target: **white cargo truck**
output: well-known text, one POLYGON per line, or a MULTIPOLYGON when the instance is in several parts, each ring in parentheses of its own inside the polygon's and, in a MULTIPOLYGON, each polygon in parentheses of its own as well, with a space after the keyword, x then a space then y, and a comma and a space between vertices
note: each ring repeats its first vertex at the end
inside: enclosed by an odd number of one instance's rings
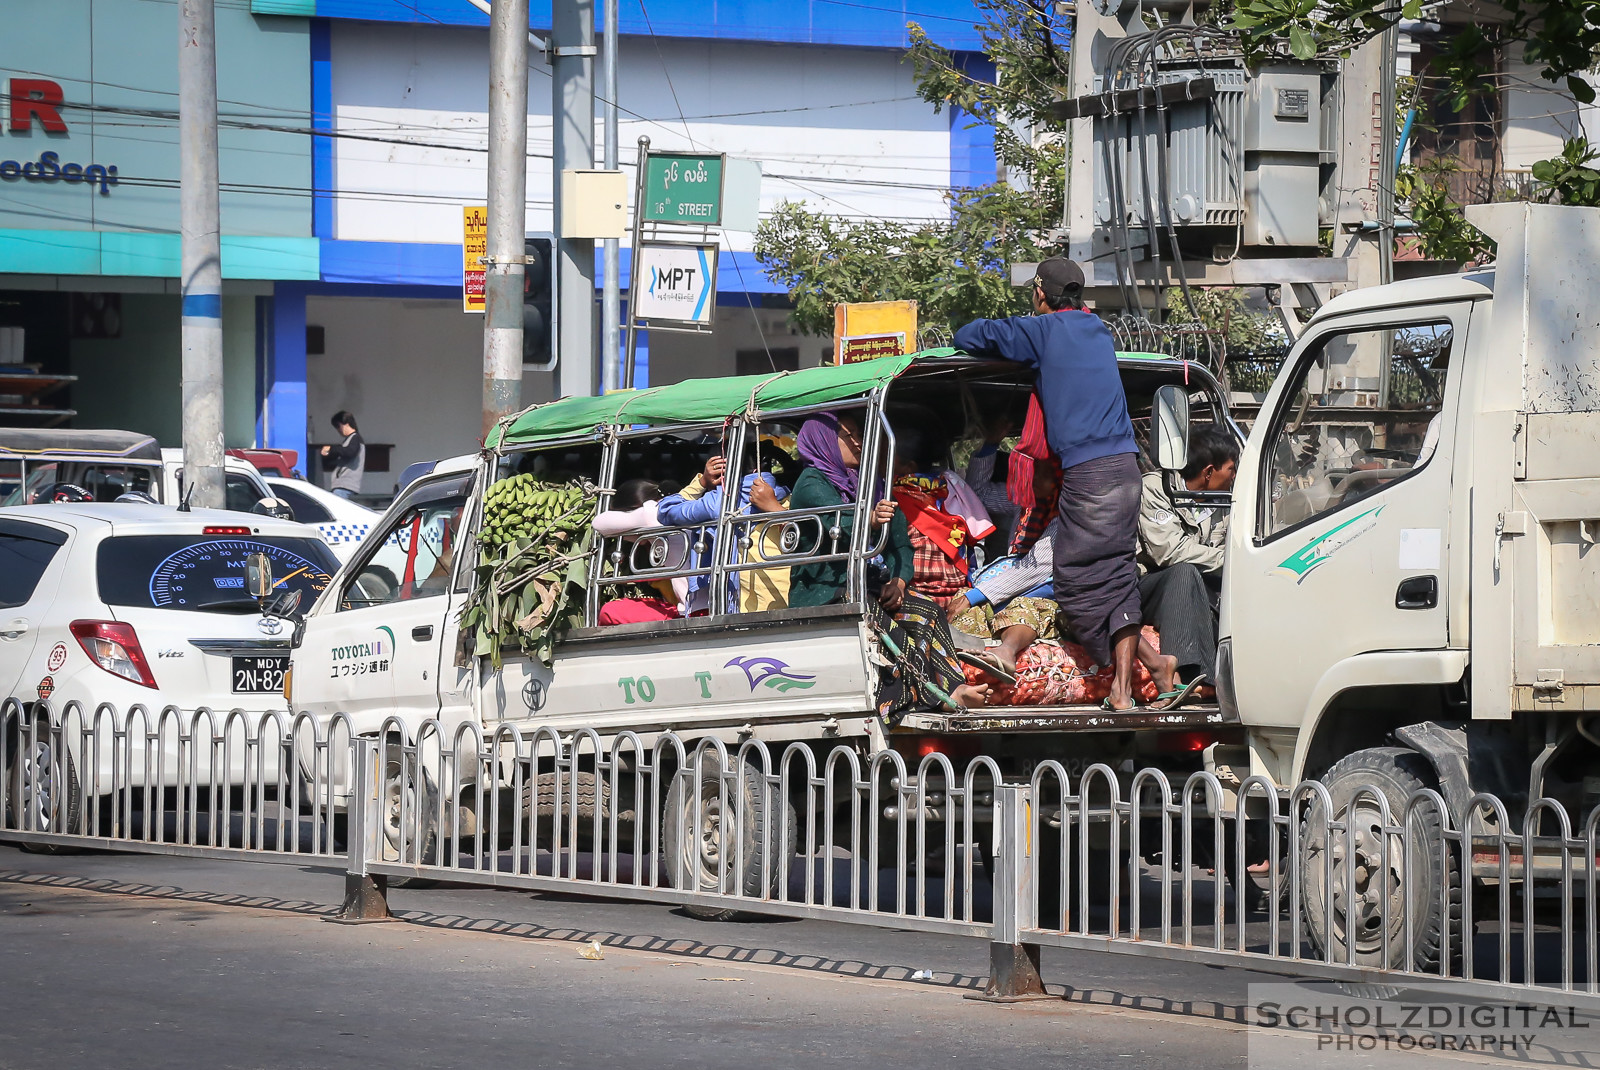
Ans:
MULTIPOLYGON (((1418 843, 1435 843, 1442 819, 1458 830, 1495 832, 1493 811, 1471 805, 1475 792, 1500 797, 1519 835, 1528 799, 1556 799, 1575 834, 1600 801, 1600 351, 1594 288, 1600 276, 1600 210, 1516 203, 1469 207, 1469 219, 1498 243, 1498 262, 1488 269, 1361 290, 1336 298, 1316 313, 1289 355, 1255 423, 1239 466, 1227 552, 1218 669, 1221 708, 1246 727, 1248 754, 1214 751, 1227 766, 1264 775, 1285 788, 1314 777, 1327 786, 1338 818, 1356 822, 1356 856, 1315 833, 1300 844, 1308 918, 1318 943, 1343 945, 1352 924, 1361 962, 1400 965, 1406 914, 1413 918, 1412 951, 1418 964, 1436 962, 1463 860, 1455 850, 1402 853, 1400 838, 1382 836, 1375 788, 1398 816, 1423 789, 1438 790, 1450 812, 1413 804, 1408 820, 1418 843), (1324 851, 1332 851, 1335 907, 1326 926, 1314 904, 1324 893, 1324 851), (1343 902, 1347 865, 1355 865, 1356 904, 1343 902)), ((1558 853, 1534 851, 1533 876, 1559 876, 1558 853)), ((1544 810, 1540 835, 1557 835, 1560 815, 1544 810)))
MULTIPOLYGON (((398 499, 361 555, 346 565, 304 621, 292 666, 291 707, 328 719, 345 712, 357 734, 405 733, 436 715, 446 728, 590 731, 598 741, 635 731, 645 747, 661 731, 725 740, 948 753, 959 777, 968 759, 982 754, 1011 779, 1052 758, 1073 774, 1098 761, 1116 768, 1208 766, 1223 777, 1264 776, 1284 792, 1308 778, 1323 781, 1338 819, 1354 826, 1354 857, 1307 819, 1299 850, 1309 936, 1323 947, 1352 938, 1362 964, 1427 966, 1441 959, 1462 876, 1487 878, 1458 847, 1405 853, 1400 838, 1382 834, 1378 793, 1422 843, 1440 844, 1440 829, 1520 832, 1528 799, 1555 799, 1564 823, 1545 807, 1538 834, 1575 830, 1600 800, 1600 338, 1591 293, 1600 272, 1600 210, 1506 203, 1469 209, 1474 222, 1500 244, 1494 268, 1353 292, 1319 309, 1287 358, 1250 433, 1234 490, 1222 605, 1216 705, 1127 715, 1086 708, 1009 707, 909 713, 891 732, 873 715, 879 646, 862 618, 871 545, 863 522, 841 539, 836 510, 790 512, 779 522, 722 509, 708 563, 690 561, 668 528, 593 543, 590 575, 627 571, 633 581, 699 576, 724 605, 733 577, 756 568, 743 554, 774 531, 784 550, 764 564, 847 563, 848 595, 837 605, 598 627, 599 585, 547 665, 509 650, 498 669, 458 633, 474 575, 471 550, 488 488, 520 471, 593 480, 603 509, 622 478, 654 474, 665 456, 685 480, 713 441, 730 459, 730 482, 760 462, 761 442, 782 441, 809 412, 855 410, 864 422, 863 485, 892 469, 896 426, 959 426, 963 412, 1002 409, 1032 388, 1027 370, 957 357, 880 362, 765 379, 701 381, 630 395, 564 401, 525 412, 482 455, 443 464, 398 499), (1472 799, 1480 792, 1505 800, 1508 830, 1472 799), (1436 790, 1447 812, 1417 803, 1436 790), (1357 901, 1340 896, 1353 877, 1357 901)), ((1203 419, 1232 427, 1218 383, 1199 366, 1129 356, 1121 364, 1137 429, 1163 468, 1181 467, 1191 402, 1203 419)), ((1528 866, 1537 880, 1555 854, 1534 850, 1528 866)), ((449 827, 470 829, 474 815, 453 813, 449 827)), ((729 831, 707 826, 699 836, 711 845, 729 831)), ((385 766, 403 788, 406 770, 385 766)))

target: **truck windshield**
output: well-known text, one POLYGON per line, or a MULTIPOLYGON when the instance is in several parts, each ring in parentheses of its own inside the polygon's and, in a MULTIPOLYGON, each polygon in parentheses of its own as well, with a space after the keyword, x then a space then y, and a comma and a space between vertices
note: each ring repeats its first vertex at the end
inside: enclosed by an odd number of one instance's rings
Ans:
POLYGON ((112 606, 250 613, 259 607, 245 589, 245 560, 251 553, 264 552, 271 562, 278 592, 301 591, 303 603, 309 605, 327 585, 338 563, 320 539, 254 536, 220 538, 201 535, 169 534, 113 537, 100 544, 97 560, 97 577, 101 600, 112 606))

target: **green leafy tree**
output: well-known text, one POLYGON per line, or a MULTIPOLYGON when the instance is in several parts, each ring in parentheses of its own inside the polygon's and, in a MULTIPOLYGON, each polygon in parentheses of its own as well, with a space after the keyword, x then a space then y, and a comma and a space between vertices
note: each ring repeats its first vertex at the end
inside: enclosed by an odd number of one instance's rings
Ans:
POLYGON ((1493 254, 1494 245, 1484 234, 1468 222, 1460 206, 1453 200, 1446 181, 1449 174, 1461 168, 1459 162, 1451 158, 1437 158, 1420 165, 1400 167, 1396 175, 1396 197, 1408 206, 1408 213, 1416 227, 1413 233, 1424 258, 1467 263, 1479 260, 1493 254))
MULTIPOLYGON (((1501 48, 1522 42, 1524 60, 1541 68, 1541 76, 1554 84, 1564 82, 1575 99, 1586 104, 1595 100, 1595 91, 1581 75, 1593 67, 1600 52, 1600 0, 1498 0, 1503 19, 1479 19, 1464 26, 1437 61, 1436 68, 1460 101, 1495 84, 1481 63, 1487 47, 1501 48)), ((1424 15, 1424 0, 1236 0, 1232 25, 1239 31, 1248 56, 1258 62, 1286 50, 1297 58, 1309 59, 1318 54, 1346 53, 1403 19, 1418 19, 1424 15)))
POLYGON ((993 81, 973 76, 914 22, 908 26, 912 44, 906 58, 912 65, 919 95, 938 111, 952 106, 993 133, 997 158, 1009 177, 985 186, 948 191, 949 220, 923 223, 841 219, 789 201, 759 226, 755 250, 769 277, 787 288, 795 306, 794 323, 807 333, 826 334, 832 331, 834 305, 839 302, 916 299, 920 324, 937 332, 979 318, 1026 312, 1029 295, 1010 284, 1009 264, 1038 260, 1054 251, 1045 235, 1061 218, 1065 177, 1064 149, 1057 138, 1032 138, 1031 130, 1053 128, 1047 109, 1067 82, 1066 19, 1049 0, 976 0, 984 51, 997 71, 993 81))
POLYGON ((1559 204, 1582 206, 1600 206, 1600 171, 1590 165, 1600 159, 1600 151, 1592 147, 1586 138, 1579 137, 1566 140, 1559 156, 1535 163, 1532 168, 1532 177, 1540 184, 1543 199, 1559 204))
MULTIPOLYGON (((1248 293, 1243 287, 1195 287, 1190 290, 1198 323, 1206 329, 1221 336, 1230 352, 1265 353, 1281 349, 1288 340, 1282 325, 1275 316, 1247 307, 1248 293)), ((1174 287, 1166 292, 1167 307, 1176 310, 1184 307, 1181 289, 1174 287)))

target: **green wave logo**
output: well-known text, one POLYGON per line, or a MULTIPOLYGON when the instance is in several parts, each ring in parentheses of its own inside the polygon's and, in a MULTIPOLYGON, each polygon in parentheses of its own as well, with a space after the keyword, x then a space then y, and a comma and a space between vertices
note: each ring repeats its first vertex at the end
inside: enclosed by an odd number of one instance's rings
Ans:
POLYGON ((1359 514, 1307 543, 1283 561, 1276 567, 1297 577, 1296 583, 1303 583, 1306 577, 1326 563, 1337 552, 1376 526, 1378 516, 1386 506, 1379 506, 1359 514))

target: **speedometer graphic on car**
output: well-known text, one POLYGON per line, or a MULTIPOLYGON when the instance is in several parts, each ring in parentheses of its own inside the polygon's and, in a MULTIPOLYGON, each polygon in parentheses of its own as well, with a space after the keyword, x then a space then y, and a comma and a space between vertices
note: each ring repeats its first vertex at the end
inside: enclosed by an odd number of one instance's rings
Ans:
POLYGON ((328 585, 330 576, 321 565, 289 550, 261 541, 246 539, 222 539, 193 543, 170 554, 155 567, 148 582, 151 605, 196 608, 225 603, 247 604, 252 602, 246 587, 246 560, 251 553, 264 553, 271 562, 276 589, 281 592, 301 590, 309 603, 328 585))

